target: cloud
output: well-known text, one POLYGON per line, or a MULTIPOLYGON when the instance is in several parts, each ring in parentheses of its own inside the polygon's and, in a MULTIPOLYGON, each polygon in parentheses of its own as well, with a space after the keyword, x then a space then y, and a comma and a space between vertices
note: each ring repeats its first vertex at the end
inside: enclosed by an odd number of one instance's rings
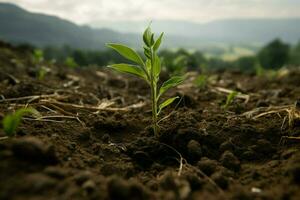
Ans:
MULTIPOLYGON (((300 0, 213 0, 141 0, 58 0, 39 0, 35 1, 29 0, 10 0, 10 2, 15 3, 31 11, 40 12, 59 16, 81 24, 104 20, 137 20, 160 19, 187 20, 191 21, 202 22, 219 19, 232 18, 268 17, 273 17, 277 18, 284 17, 300 17, 300 0)), ((6 0, 0 0, 1 2, 6 0)))

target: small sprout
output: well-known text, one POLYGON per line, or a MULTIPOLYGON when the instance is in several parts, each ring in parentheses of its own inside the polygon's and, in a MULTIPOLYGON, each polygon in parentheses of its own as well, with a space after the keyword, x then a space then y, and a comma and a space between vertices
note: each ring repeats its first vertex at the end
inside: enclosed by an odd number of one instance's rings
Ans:
POLYGON ((50 72, 50 69, 44 66, 41 66, 38 71, 38 75, 37 76, 39 80, 43 80, 45 78, 46 74, 50 72))
POLYGON ((10 114, 4 117, 3 122, 2 120, 3 127, 5 134, 9 137, 11 137, 15 135, 16 130, 21 122, 23 116, 30 114, 38 116, 40 115, 38 111, 36 109, 32 108, 22 108, 20 109, 19 109, 12 114, 10 114))
POLYGON ((79 66, 78 65, 72 57, 67 57, 64 63, 67 67, 71 68, 75 68, 79 66))
POLYGON ((42 50, 38 49, 36 49, 35 51, 34 49, 33 55, 34 63, 38 64, 44 61, 44 55, 42 50))
POLYGON ((207 75, 203 74, 200 75, 196 78, 194 82, 196 86, 197 86, 202 89, 203 88, 207 85, 207 81, 208 81, 207 75))
POLYGON ((227 95, 226 103, 223 105, 223 107, 225 110, 228 109, 229 105, 231 105, 236 96, 240 93, 236 91, 233 91, 227 95))
POLYGON ((180 76, 175 76, 163 83, 161 87, 158 86, 160 71, 161 73, 161 59, 158 57, 157 52, 161 44, 164 33, 161 33, 159 37, 155 40, 154 34, 152 32, 150 26, 145 30, 143 35, 144 47, 143 47, 146 60, 144 61, 140 55, 134 50, 124 45, 111 43, 107 44, 108 47, 113 49, 125 58, 131 61, 136 64, 114 64, 107 66, 117 71, 134 75, 146 81, 150 87, 151 91, 152 109, 152 116, 153 126, 154 132, 157 137, 158 133, 158 117, 162 110, 173 102, 179 97, 170 98, 160 103, 160 98, 165 92, 171 88, 175 87, 180 84, 184 81, 184 77, 180 76))

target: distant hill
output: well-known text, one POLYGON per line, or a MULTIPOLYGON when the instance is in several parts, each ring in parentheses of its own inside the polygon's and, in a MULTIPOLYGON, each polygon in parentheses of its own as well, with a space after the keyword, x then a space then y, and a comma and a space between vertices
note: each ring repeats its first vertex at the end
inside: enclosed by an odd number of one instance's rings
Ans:
MULTIPOLYGON (((176 35, 182 37, 188 37, 193 38, 198 41, 218 42, 227 43, 265 43, 276 38, 280 38, 289 43, 295 43, 299 41, 300 37, 300 18, 288 18, 286 19, 230 19, 214 21, 206 23, 196 23, 184 21, 153 21, 152 26, 155 31, 161 32, 163 31, 170 35, 176 35)), ((144 21, 129 22, 125 21, 119 22, 101 21, 103 22, 92 22, 93 27, 105 27, 122 32, 130 32, 134 33, 141 32, 148 22, 144 21)))
POLYGON ((117 42, 121 41, 129 43, 131 38, 135 38, 133 34, 121 34, 111 30, 105 29, 93 29, 87 26, 79 26, 75 24, 57 17, 29 12, 13 4, 5 3, 0 3, 0 39, 15 43, 22 43, 27 42, 39 46, 43 46, 47 45, 58 46, 66 44, 75 48, 94 49, 103 49, 106 42, 111 41, 117 42))
MULTIPOLYGON (((14 43, 29 43, 40 47, 48 45, 55 46, 69 45, 74 48, 91 49, 105 49, 104 44, 108 42, 120 42, 125 43, 134 47, 140 47, 141 38, 140 33, 149 22, 93 22, 94 28, 87 26, 81 26, 66 20, 53 16, 42 14, 29 12, 13 4, 7 3, 0 3, 0 39, 14 43)), ((247 48, 254 49, 263 44, 275 38, 281 38, 285 41, 292 43, 296 43, 300 38, 300 19, 245 19, 241 20, 229 20, 217 21, 203 24, 181 21, 153 21, 152 25, 155 32, 165 32, 166 36, 162 47, 173 48, 182 47, 192 49, 198 49, 206 51, 215 51, 215 48, 223 48, 232 45, 246 45, 247 48)))

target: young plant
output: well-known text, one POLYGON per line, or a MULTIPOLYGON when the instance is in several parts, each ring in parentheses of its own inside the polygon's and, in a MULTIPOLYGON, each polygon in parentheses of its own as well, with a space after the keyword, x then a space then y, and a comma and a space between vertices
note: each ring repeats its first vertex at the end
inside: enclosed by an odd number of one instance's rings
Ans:
POLYGON ((10 114, 4 117, 3 122, 2 120, 3 127, 5 134, 9 137, 11 137, 15 135, 16 130, 21 122, 24 115, 33 114, 33 115, 37 115, 39 114, 38 111, 33 108, 22 108, 20 109, 19 109, 12 114, 10 114))
POLYGON ((111 68, 120 72, 131 74, 136 76, 146 81, 150 87, 151 91, 152 111, 152 120, 154 133, 157 137, 158 133, 158 118, 161 113, 161 111, 179 97, 170 98, 166 100, 159 104, 161 98, 163 94, 171 88, 176 86, 182 83, 185 77, 180 76, 176 76, 172 77, 161 85, 161 87, 158 86, 160 71, 161 73, 161 63, 160 59, 157 54, 157 52, 161 44, 164 33, 161 33, 159 37, 155 39, 150 27, 148 27, 145 31, 143 35, 144 47, 143 47, 146 60, 144 61, 138 53, 133 49, 121 44, 108 43, 107 46, 113 49, 125 58, 133 62, 135 64, 113 64, 107 67, 111 68))
POLYGON ((43 66, 44 56, 44 54, 42 50, 38 49, 36 49, 35 51, 34 49, 33 56, 33 61, 36 66, 37 69, 36 74, 36 78, 40 79, 38 80, 43 80, 48 72, 51 70, 45 66, 43 66))
POLYGON ((205 88, 207 84, 208 80, 208 79, 207 75, 203 74, 199 74, 201 75, 197 76, 194 82, 196 86, 197 86, 201 89, 205 88))
POLYGON ((78 65, 72 57, 67 57, 64 63, 67 67, 71 68, 75 68, 79 66, 78 65))
POLYGON ((35 51, 34 49, 33 55, 33 59, 35 64, 39 64, 39 63, 43 62, 44 58, 44 54, 42 50, 38 49, 36 49, 35 51))
POLYGON ((223 105, 223 107, 225 110, 228 109, 229 105, 231 105, 236 96, 240 93, 236 91, 233 91, 227 95, 226 103, 223 105))

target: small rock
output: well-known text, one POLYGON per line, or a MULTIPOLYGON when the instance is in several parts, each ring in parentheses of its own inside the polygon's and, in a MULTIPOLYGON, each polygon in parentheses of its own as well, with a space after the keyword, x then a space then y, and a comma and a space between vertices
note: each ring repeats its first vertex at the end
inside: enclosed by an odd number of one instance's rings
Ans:
POLYGON ((227 189, 229 185, 229 179, 221 172, 218 172, 214 173, 211 177, 211 178, 217 185, 223 189, 227 189))
POLYGON ((12 150, 15 156, 19 158, 36 162, 40 162, 44 163, 53 164, 57 163, 58 160, 56 154, 54 150, 54 146, 50 146, 43 143, 40 139, 33 137, 27 137, 19 139, 18 139, 13 142, 12 146, 12 150))
POLYGON ((243 159, 250 161, 255 159, 256 157, 255 152, 251 150, 246 150, 248 151, 243 152, 241 156, 243 159))
POLYGON ((91 136, 91 132, 88 130, 86 130, 82 132, 78 135, 78 140, 81 141, 88 141, 89 140, 91 136))
POLYGON ((291 161, 290 159, 286 168, 286 174, 291 177, 291 180, 295 183, 299 185, 300 185, 300 154, 295 154, 295 155, 291 157, 291 161))
POLYGON ((57 184, 57 180, 55 180, 55 179, 40 173, 36 173, 34 174, 30 174, 25 178, 24 183, 24 189, 28 190, 35 193, 42 193, 53 189, 57 184))
POLYGON ((234 144, 233 146, 232 142, 228 141, 226 141, 222 143, 219 148, 220 151, 223 152, 228 151, 226 150, 233 151, 234 149, 234 144))
POLYGON ((224 167, 225 167, 231 170, 235 171, 239 171, 240 169, 240 162, 236 156, 231 152, 229 151, 225 151, 221 157, 220 161, 224 167))
POLYGON ((197 175, 196 173, 188 173, 186 172, 183 177, 188 181, 189 185, 190 186, 192 191, 193 191, 201 189, 204 184, 205 184, 206 180, 205 180, 197 175))
POLYGON ((83 183, 82 188, 84 189, 89 193, 93 192, 94 190, 95 192, 96 186, 95 182, 91 180, 87 180, 87 181, 83 183))
POLYGON ((48 176, 58 179, 63 179, 67 176, 68 172, 62 168, 53 166, 50 166, 44 169, 44 174, 45 172, 48 176))
POLYGON ((79 185, 81 185, 88 180, 91 179, 92 175, 93 174, 89 171, 84 171, 80 172, 74 176, 74 178, 75 182, 79 185))
POLYGON ((281 158, 284 159, 288 159, 296 153, 299 151, 296 149, 288 149, 286 150, 285 151, 281 153, 281 158))
POLYGON ((109 134, 104 134, 101 139, 103 139, 101 140, 105 143, 109 143, 110 142, 110 138, 109 134))
POLYGON ((201 146, 196 140, 190 140, 188 144, 187 145, 188 153, 190 157, 192 160, 196 160, 200 159, 202 155, 202 151, 201 146))
POLYGON ((211 160, 206 157, 202 158, 197 164, 198 168, 208 176, 209 176, 214 173, 217 169, 218 165, 218 162, 215 160, 211 160))
POLYGON ((269 154, 273 152, 274 152, 274 148, 271 143, 272 142, 268 142, 270 141, 263 139, 259 139, 261 140, 257 140, 256 145, 254 145, 251 147, 251 151, 252 150, 255 152, 262 154, 269 154))
POLYGON ((66 144, 67 148, 72 151, 76 149, 76 145, 78 145, 74 142, 69 142, 71 143, 66 144))
POLYGON ((178 175, 171 172, 167 172, 162 176, 159 184, 161 189, 165 190, 166 191, 173 191, 176 196, 175 200, 176 199, 186 199, 189 195, 191 192, 191 188, 189 182, 185 179, 181 177, 178 177, 178 175))
POLYGON ((151 199, 148 191, 139 183, 135 181, 126 181, 122 179, 115 177, 113 177, 108 183, 108 188, 109 199, 113 200, 130 199, 151 199))
POLYGON ((147 153, 143 151, 135 151, 132 156, 132 157, 139 165, 140 166, 144 168, 147 168, 151 166, 153 162, 153 161, 148 154, 149 153, 147 153))
POLYGON ((260 172, 258 170, 254 169, 250 172, 250 174, 253 180, 259 180, 262 176, 260 172))

